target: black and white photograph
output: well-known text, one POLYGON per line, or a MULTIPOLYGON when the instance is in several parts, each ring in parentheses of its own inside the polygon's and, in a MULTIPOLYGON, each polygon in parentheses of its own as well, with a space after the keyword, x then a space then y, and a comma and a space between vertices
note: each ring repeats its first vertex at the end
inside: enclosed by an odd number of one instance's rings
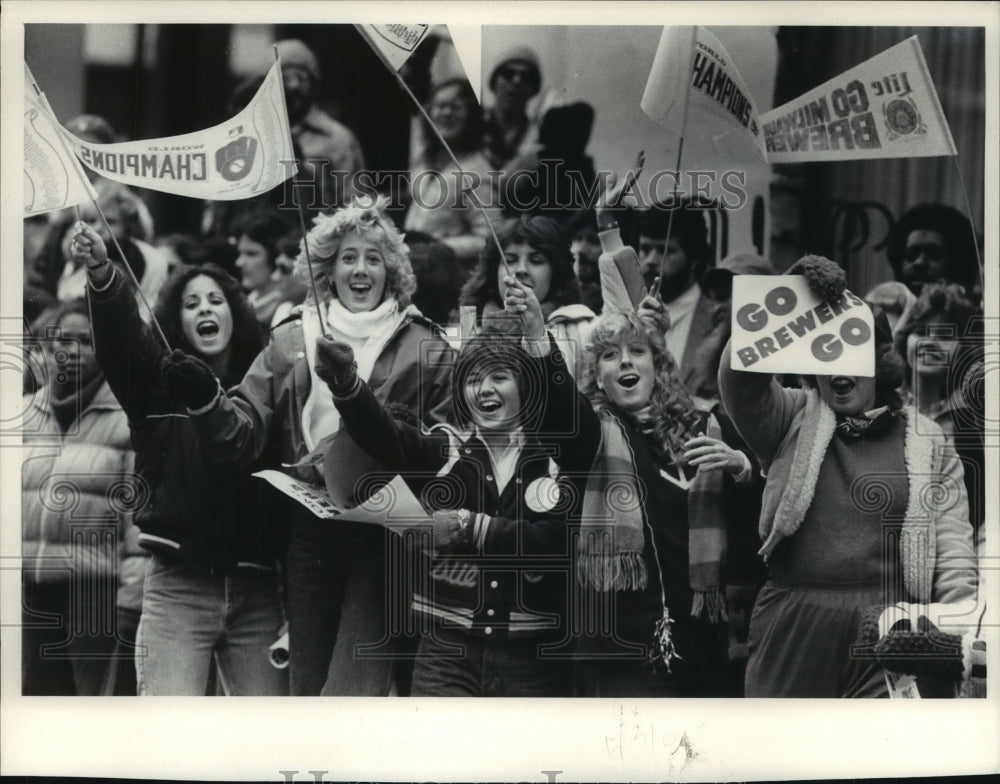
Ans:
POLYGON ((648 3, 20 2, 5 3, 2 25, 2 230, 0 372, 0 773, 19 776, 296 781, 694 781, 1000 773, 998 473, 1000 349, 998 286, 1000 3, 648 3), (22 268, 9 261, 21 236, 22 268))

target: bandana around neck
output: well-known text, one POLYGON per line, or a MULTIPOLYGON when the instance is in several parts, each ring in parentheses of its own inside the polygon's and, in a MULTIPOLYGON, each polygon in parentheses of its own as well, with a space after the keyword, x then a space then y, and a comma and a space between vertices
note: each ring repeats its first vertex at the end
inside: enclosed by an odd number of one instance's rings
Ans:
POLYGON ((884 432, 889 426, 895 414, 887 405, 856 415, 845 415, 837 417, 836 432, 841 438, 854 439, 862 437, 870 430, 872 435, 884 432))

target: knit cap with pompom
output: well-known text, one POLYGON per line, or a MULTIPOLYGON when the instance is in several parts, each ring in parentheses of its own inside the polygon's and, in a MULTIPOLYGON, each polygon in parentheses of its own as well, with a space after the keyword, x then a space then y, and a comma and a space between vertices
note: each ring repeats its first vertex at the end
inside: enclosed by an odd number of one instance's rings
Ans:
POLYGON ((824 257, 810 254, 803 257, 796 262, 787 270, 786 274, 804 276, 813 294, 823 301, 839 300, 846 287, 846 275, 843 269, 836 263, 824 257))

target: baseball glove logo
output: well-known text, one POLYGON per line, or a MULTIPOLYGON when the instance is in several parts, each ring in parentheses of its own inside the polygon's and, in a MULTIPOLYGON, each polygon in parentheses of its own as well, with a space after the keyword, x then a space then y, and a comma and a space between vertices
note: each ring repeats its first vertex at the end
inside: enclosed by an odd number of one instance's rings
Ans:
POLYGON ((258 144, 257 140, 250 137, 243 136, 228 143, 216 151, 215 155, 217 171, 228 181, 239 181, 248 175, 252 168, 258 144))

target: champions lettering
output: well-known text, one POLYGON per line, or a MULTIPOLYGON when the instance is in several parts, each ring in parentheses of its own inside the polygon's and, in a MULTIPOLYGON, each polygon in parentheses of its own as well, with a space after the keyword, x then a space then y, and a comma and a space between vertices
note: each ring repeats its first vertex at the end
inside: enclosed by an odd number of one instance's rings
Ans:
POLYGON ((205 181, 207 177, 207 154, 201 152, 193 153, 181 152, 177 153, 155 152, 147 154, 104 153, 81 145, 81 157, 84 162, 94 169, 114 174, 180 181, 205 181))
POLYGON ((722 66, 713 62, 703 53, 699 51, 695 55, 691 86, 699 90, 722 106, 746 128, 750 125, 752 109, 749 99, 739 89, 722 66))
MULTIPOLYGON (((770 334, 754 341, 753 345, 741 348, 736 352, 744 368, 751 366, 761 359, 775 353, 812 333, 844 312, 855 307, 866 307, 863 301, 848 291, 841 299, 833 302, 823 302, 782 325, 770 334)), ((749 332, 757 332, 766 328, 771 316, 786 316, 795 310, 798 301, 795 293, 788 287, 780 286, 771 290, 765 298, 763 305, 750 303, 740 308, 735 315, 738 326, 749 332)), ((861 346, 871 338, 871 331, 867 323, 859 318, 849 318, 842 323, 837 333, 825 332, 816 336, 810 344, 810 352, 819 361, 830 362, 839 358, 843 353, 845 344, 852 346, 861 346)))
POLYGON ((880 148, 881 144, 874 115, 869 109, 869 100, 863 83, 858 80, 852 80, 843 88, 838 88, 831 93, 829 101, 823 96, 780 117, 764 124, 765 145, 768 152, 793 152, 800 151, 880 148))

